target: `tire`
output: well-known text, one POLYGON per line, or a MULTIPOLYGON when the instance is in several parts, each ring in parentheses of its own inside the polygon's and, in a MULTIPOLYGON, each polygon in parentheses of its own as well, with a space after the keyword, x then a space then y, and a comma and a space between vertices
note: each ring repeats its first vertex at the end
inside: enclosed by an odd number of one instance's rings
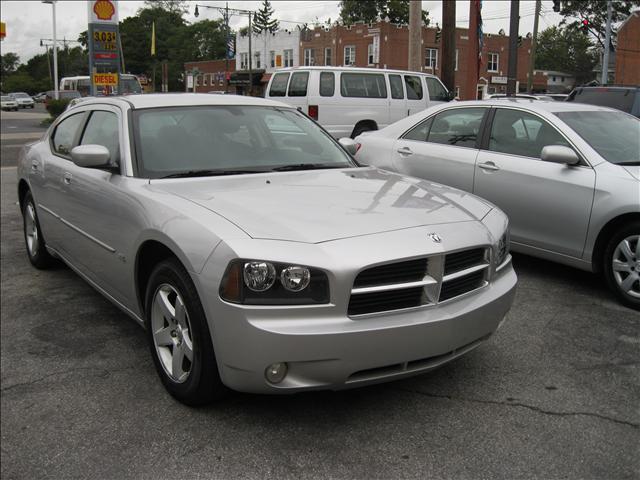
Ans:
POLYGON ((29 259, 32 265, 39 269, 46 269, 50 267, 54 261, 53 257, 47 251, 44 237, 38 219, 34 201, 31 193, 29 190, 24 197, 22 214, 23 216, 23 231, 27 253, 29 259))
POLYGON ((207 404, 224 396, 227 391, 220 378, 210 333, 204 311, 193 282, 185 269, 177 259, 166 259, 157 265, 150 276, 145 295, 145 318, 150 349, 156 369, 164 386, 171 395, 179 401, 187 405, 194 406, 207 404), (179 309, 181 303, 185 308, 179 309))
POLYGON ((351 136, 352 139, 356 138, 359 135, 364 132, 369 131, 375 130, 376 129, 370 127, 370 125, 366 124, 362 124, 356 126, 351 136))
POLYGON ((640 221, 633 221, 618 230, 611 238, 606 246, 603 258, 603 272, 609 288, 613 291, 623 304, 633 309, 640 310, 640 221))

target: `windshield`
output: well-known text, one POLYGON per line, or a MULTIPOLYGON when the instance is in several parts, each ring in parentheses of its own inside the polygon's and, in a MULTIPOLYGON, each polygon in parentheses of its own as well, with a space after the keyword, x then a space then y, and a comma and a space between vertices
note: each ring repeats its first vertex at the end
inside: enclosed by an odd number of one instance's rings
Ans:
POLYGON ((611 107, 629 113, 631 112, 635 99, 635 89, 611 89, 604 87, 597 87, 599 88, 579 90, 571 94, 567 100, 594 105, 611 107))
POLYGON ((28 94, 24 93, 15 93, 12 95, 16 98, 30 98, 28 94))
POLYGON ((7 96, 1 96, 1 101, 10 101, 12 100, 11 97, 7 96))
POLYGON ((141 86, 139 82, 136 78, 130 78, 122 77, 121 80, 122 94, 138 94, 142 92, 141 86))
POLYGON ((237 173, 253 173, 277 170, 297 170, 317 168, 341 168, 357 166, 348 154, 327 134, 312 121, 294 109, 257 106, 192 106, 138 110, 134 112, 134 124, 141 175, 147 178, 159 178, 171 176, 211 175, 237 173))
POLYGON ((620 112, 581 111, 579 112, 559 112, 555 114, 566 123, 576 132, 593 148, 604 158, 611 163, 618 164, 640 164, 640 120, 630 115, 620 112))

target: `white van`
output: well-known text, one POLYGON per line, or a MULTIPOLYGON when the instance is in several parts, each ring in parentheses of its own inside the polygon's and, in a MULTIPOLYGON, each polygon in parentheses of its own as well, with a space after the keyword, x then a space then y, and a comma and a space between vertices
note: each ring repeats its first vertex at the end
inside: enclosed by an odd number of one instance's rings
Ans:
POLYGON ((296 67, 277 70, 272 76, 264 97, 278 100, 296 107, 315 119, 335 138, 339 138, 349 136, 353 138, 365 131, 380 129, 396 121, 423 110, 433 105, 451 100, 452 96, 446 88, 436 76, 422 73, 397 70, 344 67, 296 67))
MULTIPOLYGON (((65 77, 61 79, 59 89, 62 90, 78 90, 83 97, 90 94, 90 76, 75 76, 73 77, 65 77)), ((121 74, 121 83, 123 94, 138 94, 142 93, 142 88, 137 76, 130 74, 121 74)), ((104 94, 103 87, 98 87, 99 91, 98 94, 100 95, 104 94)))

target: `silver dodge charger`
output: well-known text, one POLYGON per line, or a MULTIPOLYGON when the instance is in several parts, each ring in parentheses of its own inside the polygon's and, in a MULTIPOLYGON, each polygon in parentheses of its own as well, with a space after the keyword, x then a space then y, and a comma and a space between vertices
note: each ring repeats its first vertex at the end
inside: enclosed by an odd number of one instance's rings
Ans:
POLYGON ((146 328, 153 359, 163 384, 174 397, 187 404, 203 404, 219 397, 228 389, 260 393, 284 393, 315 389, 341 389, 400 378, 433 369, 474 349, 498 329, 513 300, 517 278, 511 265, 507 217, 493 205, 461 190, 360 165, 349 154, 354 144, 341 145, 310 119, 287 105, 255 98, 187 94, 92 98, 63 113, 40 140, 27 146, 18 163, 18 187, 28 257, 35 268, 45 268, 59 258, 117 306, 146 328))

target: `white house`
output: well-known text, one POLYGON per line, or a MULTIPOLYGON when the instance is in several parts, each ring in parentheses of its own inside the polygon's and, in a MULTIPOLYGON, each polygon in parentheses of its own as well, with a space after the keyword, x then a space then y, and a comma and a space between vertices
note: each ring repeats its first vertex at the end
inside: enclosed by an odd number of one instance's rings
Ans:
POLYGON ((568 91, 574 87, 576 80, 575 76, 569 73, 557 71, 545 71, 547 70, 541 72, 547 77, 547 93, 564 93, 568 91))
MULTIPOLYGON (((251 67, 255 70, 263 70, 267 73, 271 73, 278 68, 291 67, 299 66, 300 31, 296 29, 287 30, 283 29, 275 33, 263 32, 260 34, 252 34, 251 38, 252 56, 252 62, 251 67)), ((249 67, 249 37, 236 33, 236 71, 246 71, 249 67)))

